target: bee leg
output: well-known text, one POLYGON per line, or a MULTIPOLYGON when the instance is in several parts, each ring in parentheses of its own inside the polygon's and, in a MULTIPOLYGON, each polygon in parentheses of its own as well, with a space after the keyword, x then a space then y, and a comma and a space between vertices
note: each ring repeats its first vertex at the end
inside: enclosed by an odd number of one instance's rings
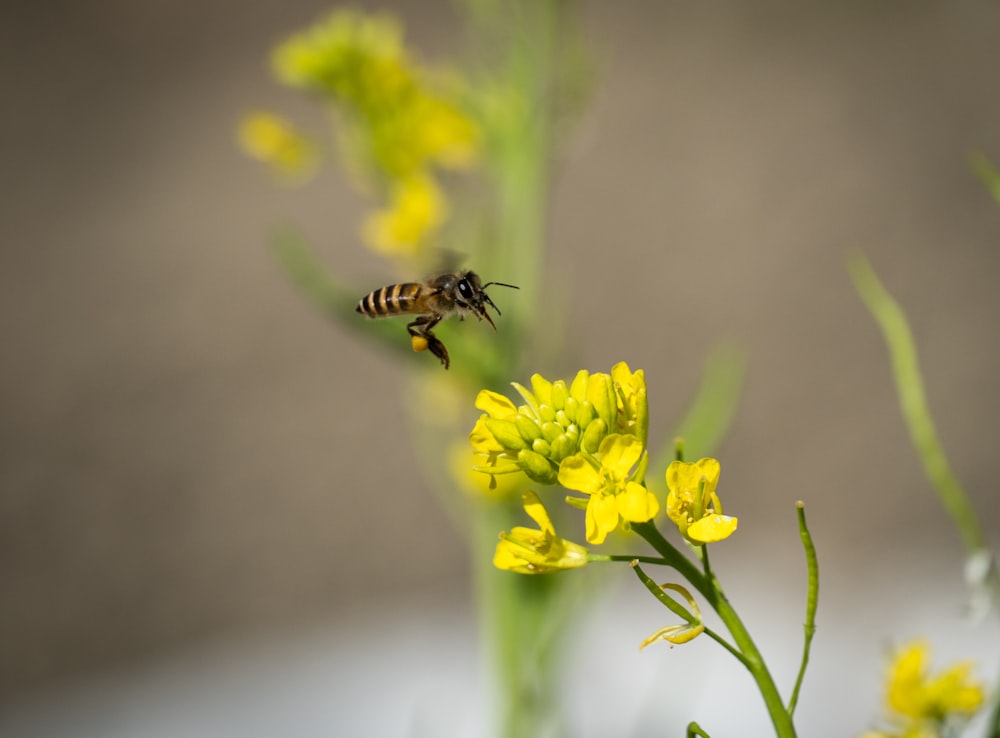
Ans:
POLYGON ((443 363, 445 369, 449 369, 450 361, 448 352, 442 341, 433 334, 432 329, 440 320, 442 316, 426 315, 418 318, 407 325, 407 329, 413 340, 414 350, 423 350, 427 349, 443 363), (421 340, 426 343, 423 347, 419 345, 421 340))

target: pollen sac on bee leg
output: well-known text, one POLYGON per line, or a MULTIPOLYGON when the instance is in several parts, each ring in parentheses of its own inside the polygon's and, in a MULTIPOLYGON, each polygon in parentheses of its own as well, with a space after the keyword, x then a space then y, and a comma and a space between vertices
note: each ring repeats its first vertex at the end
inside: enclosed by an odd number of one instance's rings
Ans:
POLYGON ((420 352, 428 350, 428 341, 424 336, 414 335, 411 338, 411 345, 414 352, 420 352))

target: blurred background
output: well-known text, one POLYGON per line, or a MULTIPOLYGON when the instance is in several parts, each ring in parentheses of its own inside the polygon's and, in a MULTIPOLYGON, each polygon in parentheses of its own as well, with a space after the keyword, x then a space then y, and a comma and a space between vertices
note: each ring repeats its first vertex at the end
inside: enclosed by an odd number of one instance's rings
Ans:
MULTIPOLYGON (((0 733, 6 736, 480 735, 481 676, 464 545, 417 476, 401 409, 402 367, 322 317, 289 285, 266 247, 269 231, 281 221, 300 225, 322 258, 365 293, 389 276, 356 239, 363 204, 343 177, 329 171, 304 190, 281 190, 234 145, 239 116, 262 105, 317 119, 317 110, 273 83, 265 63, 271 46, 332 6, 316 1, 28 3, 8 0, 0 30, 3 80, 0 307, 0 733)), ((739 535, 713 554, 716 568, 787 692, 798 664, 805 576, 792 503, 805 500, 821 566, 819 629, 797 721, 805 735, 851 735, 877 715, 886 647, 916 635, 933 636, 938 659, 980 658, 982 677, 995 678, 1000 642, 995 626, 964 621, 963 550, 924 477, 899 415, 885 345, 847 277, 845 256, 861 248, 908 313, 918 343, 932 410, 950 460, 978 506, 994 550, 1000 538, 998 493, 1000 209, 967 166, 974 151, 1000 162, 1000 5, 986 2, 587 3, 581 7, 599 72, 592 105, 566 145, 553 189, 548 280, 571 301, 573 346, 592 372, 623 359, 647 372, 654 438, 662 440, 685 409, 711 347, 728 340, 748 352, 748 375, 734 427, 721 451, 723 499, 741 521, 739 535)), ((680 649, 635 650, 664 614, 624 572, 620 584, 596 612, 581 613, 570 695, 573 735, 660 735, 692 718, 731 736, 767 722, 751 682, 705 638, 680 649)), ((448 2, 360 3, 400 14, 410 43, 429 61, 456 54, 457 14, 448 2)), ((548 377, 570 375, 574 367, 536 367, 548 377)))

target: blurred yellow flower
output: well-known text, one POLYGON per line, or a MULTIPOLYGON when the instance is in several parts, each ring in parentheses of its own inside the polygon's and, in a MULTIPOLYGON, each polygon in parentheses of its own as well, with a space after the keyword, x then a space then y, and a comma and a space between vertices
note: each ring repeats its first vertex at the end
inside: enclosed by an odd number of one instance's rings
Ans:
POLYGON ((516 526, 508 533, 501 533, 493 563, 499 569, 526 574, 540 574, 582 567, 588 563, 588 552, 585 547, 557 536, 548 514, 536 493, 528 490, 522 496, 525 511, 539 526, 539 530, 516 526))
POLYGON ((928 673, 930 646, 925 640, 915 640, 896 650, 887 671, 887 683, 885 699, 888 727, 863 733, 859 738, 941 738, 958 734, 959 730, 983 705, 985 694, 983 685, 972 678, 973 663, 959 662, 933 676, 928 673))
POLYGON ((365 221, 362 227, 362 239, 378 252, 391 255, 413 255, 434 236, 447 216, 447 203, 435 180, 429 176, 417 175, 393 182, 390 202, 387 208, 372 213, 365 221))
POLYGON ((319 152, 315 144, 304 136, 298 133, 290 122, 280 116, 266 112, 254 112, 243 117, 238 128, 238 136, 241 146, 246 154, 270 166, 284 183, 297 183, 303 181, 313 174, 319 161, 319 152))
POLYGON ((436 177, 436 169, 459 169, 475 162, 480 145, 480 130, 475 120, 462 109, 464 93, 458 77, 434 72, 418 64, 405 49, 401 24, 392 16, 339 9, 276 47, 271 58, 276 78, 290 86, 322 94, 339 112, 337 137, 343 159, 360 189, 374 192, 386 204, 368 217, 362 227, 363 240, 378 253, 395 256, 412 256, 435 239, 449 215, 448 199, 436 177))
POLYGON ((666 472, 666 480, 669 491, 667 498, 667 515, 677 526, 681 534, 696 545, 724 540, 735 532, 738 522, 737 518, 723 515, 722 505, 716 493, 721 467, 716 459, 704 458, 695 463, 672 462, 666 472))
POLYGON ((898 650, 889 670, 886 704, 891 711, 907 718, 940 721, 952 714, 970 717, 979 709, 985 699, 982 685, 972 679, 971 675, 974 665, 970 662, 959 662, 932 677, 928 673, 930 650, 929 644, 924 641, 915 641, 898 650))

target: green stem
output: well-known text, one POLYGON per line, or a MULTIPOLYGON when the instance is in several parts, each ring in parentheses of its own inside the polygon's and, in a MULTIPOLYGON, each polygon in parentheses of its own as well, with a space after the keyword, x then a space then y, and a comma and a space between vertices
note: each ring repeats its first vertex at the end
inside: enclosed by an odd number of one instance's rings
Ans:
MULTIPOLYGON (((698 624, 701 620, 670 597, 665 590, 654 582, 638 565, 638 559, 631 559, 630 564, 640 580, 655 597, 670 610, 690 624, 698 624)), ((730 644, 720 635, 706 626, 703 626, 704 633, 710 637, 718 643, 746 666, 748 666, 743 655, 730 644)))
POLYGON ((647 522, 633 524, 632 529, 646 540, 685 579, 699 592, 712 607, 728 629, 736 646, 744 657, 742 661, 753 677, 763 698, 778 738, 793 738, 797 735, 791 717, 785 708, 782 698, 760 652, 742 621, 728 600, 716 578, 705 576, 695 565, 664 538, 654 524, 647 522))
POLYGON ((808 663, 811 644, 816 630, 815 619, 818 602, 818 559, 811 535, 807 527, 804 510, 804 503, 799 501, 796 506, 800 535, 804 548, 807 564, 808 582, 806 608, 806 617, 804 625, 804 641, 802 658, 800 667, 788 706, 788 715, 793 715, 796 707, 801 686, 808 663))
POLYGON ((691 722, 687 727, 686 738, 695 738, 695 736, 702 738, 711 738, 708 733, 695 722, 691 722))
POLYGON ((849 264, 851 275, 857 290, 880 327, 891 357, 894 378, 902 412, 913 443, 923 463, 925 471, 946 510, 951 517, 970 555, 985 548, 985 538, 977 516, 963 487, 951 469, 934 425, 927 402, 915 344, 904 312, 882 284, 868 261, 860 255, 852 259, 849 264))

